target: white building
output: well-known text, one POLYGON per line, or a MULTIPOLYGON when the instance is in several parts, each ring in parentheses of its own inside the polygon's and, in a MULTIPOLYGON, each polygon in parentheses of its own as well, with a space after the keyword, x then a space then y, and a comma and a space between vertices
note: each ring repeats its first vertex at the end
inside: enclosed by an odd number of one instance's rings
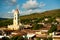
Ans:
POLYGON ((16 30, 20 29, 21 24, 20 26, 21 23, 19 23, 19 10, 17 9, 15 10, 14 10, 13 14, 14 12, 13 24, 14 25, 8 25, 8 29, 12 30, 16 30))

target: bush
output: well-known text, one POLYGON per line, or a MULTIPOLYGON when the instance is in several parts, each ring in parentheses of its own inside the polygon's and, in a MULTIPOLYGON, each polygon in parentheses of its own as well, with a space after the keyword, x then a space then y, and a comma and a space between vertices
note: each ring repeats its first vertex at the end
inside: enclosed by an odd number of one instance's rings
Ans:
POLYGON ((52 40, 52 38, 50 37, 46 40, 52 40))
POLYGON ((2 37, 2 40, 11 40, 7 37, 2 37))
POLYGON ((33 30, 37 30, 43 27, 43 25, 39 24, 34 24, 34 25, 32 29, 33 30))
POLYGON ((50 33, 51 33, 57 30, 57 25, 53 25, 53 23, 49 31, 47 32, 50 33))
POLYGON ((13 37, 9 40, 26 40, 21 36, 14 36, 16 37, 13 37))

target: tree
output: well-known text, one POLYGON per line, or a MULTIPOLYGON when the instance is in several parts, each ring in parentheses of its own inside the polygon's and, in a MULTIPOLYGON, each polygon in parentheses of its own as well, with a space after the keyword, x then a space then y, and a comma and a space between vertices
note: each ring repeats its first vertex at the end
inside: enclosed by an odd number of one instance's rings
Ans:
POLYGON ((14 36, 10 39, 13 40, 18 40, 16 39, 20 36, 14 36))
POLYGON ((48 37, 50 38, 47 38, 47 40, 52 40, 52 37, 48 37))
POLYGON ((16 39, 19 40, 23 40, 25 39, 21 36, 20 36, 16 39))
POLYGON ((2 40, 11 40, 7 37, 2 37, 2 40))
POLYGON ((37 30, 43 27, 43 25, 41 24, 34 24, 33 28, 31 29, 36 30, 37 30))
POLYGON ((21 36, 15 36, 14 38, 14 36, 10 39, 13 40, 26 40, 21 36))
POLYGON ((52 25, 49 31, 47 32, 50 33, 51 33, 57 30, 57 25, 52 24, 52 25))
POLYGON ((40 38, 36 38, 36 40, 40 40, 40 38))

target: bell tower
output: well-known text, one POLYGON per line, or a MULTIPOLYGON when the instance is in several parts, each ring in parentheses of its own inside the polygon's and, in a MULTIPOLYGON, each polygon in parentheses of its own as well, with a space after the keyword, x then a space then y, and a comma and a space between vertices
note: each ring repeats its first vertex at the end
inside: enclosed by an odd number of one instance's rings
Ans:
POLYGON ((19 30, 21 25, 20 26, 19 19, 19 12, 18 8, 16 8, 13 13, 14 14, 13 21, 13 25, 8 25, 8 28, 11 30, 19 30))
POLYGON ((14 26, 17 25, 15 26, 19 25, 19 10, 17 8, 14 12, 13 24, 14 26))

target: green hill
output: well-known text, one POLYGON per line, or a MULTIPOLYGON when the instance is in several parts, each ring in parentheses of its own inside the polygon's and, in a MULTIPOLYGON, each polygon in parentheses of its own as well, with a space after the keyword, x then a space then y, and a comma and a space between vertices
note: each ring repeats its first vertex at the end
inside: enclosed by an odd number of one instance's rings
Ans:
MULTIPOLYGON (((31 23, 31 20, 35 19, 33 20, 40 18, 51 17, 51 18, 54 17, 52 18, 60 17, 60 9, 54 9, 56 10, 51 10, 40 13, 33 13, 29 15, 25 15, 20 17, 20 21, 23 23, 31 23)), ((13 20, 12 19, 8 19, 6 20, 0 20, 0 27, 9 25, 13 23, 13 20)), ((35 22, 34 21, 34 23, 35 23, 35 22)))
POLYGON ((32 19, 37 18, 48 17, 60 17, 60 9, 54 9, 56 10, 52 10, 46 11, 42 13, 34 13, 29 15, 21 16, 21 19, 32 19))

